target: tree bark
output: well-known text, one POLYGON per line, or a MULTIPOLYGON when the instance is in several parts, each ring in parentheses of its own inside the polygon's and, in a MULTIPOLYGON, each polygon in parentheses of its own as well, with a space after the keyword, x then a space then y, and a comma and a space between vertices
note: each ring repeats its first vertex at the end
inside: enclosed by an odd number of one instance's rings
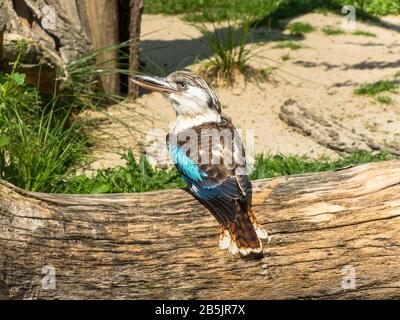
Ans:
POLYGON ((1 15, 7 17, 7 33, 16 34, 25 39, 35 41, 36 45, 52 60, 54 64, 60 68, 66 63, 90 51, 92 47, 87 30, 82 23, 81 16, 85 13, 79 10, 79 8, 74 1, 46 0, 39 0, 35 1, 29 0, 3 0, 4 5, 2 9, 1 15), (45 6, 50 6, 55 16, 54 25, 43 23, 47 19, 46 15, 50 12, 44 10, 45 6))
POLYGON ((271 242, 264 247, 265 256, 258 260, 243 260, 230 257, 227 251, 217 249, 219 228, 214 218, 195 200, 183 190, 171 190, 135 194, 67 195, 32 193, 17 188, 4 181, 0 182, 0 296, 10 299, 28 298, 33 299, 143 299, 148 298, 163 299, 249 299, 335 299, 354 298, 377 299, 400 298, 400 161, 395 160, 368 164, 331 172, 284 177, 254 182, 254 211, 271 236, 271 242))
MULTIPOLYGON (((120 13, 118 0, 71 0, 67 1, 61 0, 3 0, 0 4, 0 21, 6 21, 6 32, 13 38, 16 34, 19 38, 32 41, 41 53, 32 65, 37 68, 30 73, 38 75, 33 84, 37 84, 37 78, 41 70, 36 65, 41 63, 42 54, 46 61, 50 61, 53 68, 68 76, 64 66, 69 62, 97 49, 107 47, 120 42, 120 28, 128 28, 128 25, 119 25, 119 17, 120 13), (49 12, 55 14, 54 25, 49 25, 49 12)), ((101 86, 106 93, 120 94, 120 80, 118 74, 111 72, 119 68, 119 52, 116 50, 107 52, 97 57, 99 68, 111 71, 100 76, 101 80, 101 86)), ((14 62, 16 55, 14 51, 12 55, 6 57, 8 62, 14 62)), ((49 79, 48 84, 54 84, 54 79, 49 79)), ((140 24, 140 12, 137 17, 140 24)))
POLYGON ((6 15, 1 13, 6 11, 5 10, 4 3, 0 3, 0 68, 3 66, 4 39, 4 33, 8 19, 6 15))
MULTIPOLYGON (((131 38, 130 50, 129 69, 132 73, 136 72, 139 68, 139 49, 140 33, 141 17, 143 10, 143 0, 132 0, 131 4, 130 27, 130 40, 131 38)), ((129 81, 128 88, 128 96, 130 99, 134 99, 138 96, 139 92, 138 86, 131 81, 129 81)))
MULTIPOLYGON (((82 12, 85 17, 85 22, 91 41, 94 50, 96 50, 115 44, 119 43, 119 19, 118 0, 85 0, 83 3, 83 7, 82 12)), ((109 74, 105 74, 101 75, 102 88, 108 93, 118 95, 120 92, 120 83, 118 74, 112 72, 112 70, 118 69, 119 59, 117 49, 100 55, 97 60, 100 68, 111 70, 109 74)))

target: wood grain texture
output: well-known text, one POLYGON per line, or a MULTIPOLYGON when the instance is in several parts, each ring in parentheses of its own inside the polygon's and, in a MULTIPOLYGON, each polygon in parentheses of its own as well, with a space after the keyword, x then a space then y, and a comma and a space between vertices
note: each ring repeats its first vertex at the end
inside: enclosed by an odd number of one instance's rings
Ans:
MULTIPOLYGON (((143 11, 144 5, 143 0, 134 0, 131 2, 130 15, 130 20, 129 31, 131 40, 129 53, 129 71, 133 74, 139 70, 139 51, 140 33, 141 19, 143 11)), ((131 81, 129 81, 128 88, 128 96, 130 99, 134 99, 138 97, 139 93, 139 87, 131 81)))
MULTIPOLYGON (((61 0, 3 0, 0 13, 0 28, 2 21, 6 21, 6 33, 12 35, 16 35, 20 38, 33 42, 41 54, 34 57, 41 58, 34 62, 40 66, 36 66, 32 63, 30 76, 36 76, 36 85, 39 77, 46 77, 41 73, 41 65, 50 65, 55 73, 62 70, 61 74, 67 78, 69 76, 66 65, 72 61, 92 51, 119 43, 118 10, 118 0, 71 0, 67 1, 61 0), (55 20, 55 26, 48 26, 44 23, 46 11, 44 10, 45 6, 54 10, 55 20)), ((119 94, 120 83, 118 74, 111 74, 113 70, 117 70, 119 63, 118 51, 109 51, 96 57, 98 62, 99 68, 111 71, 100 75, 101 87, 107 92, 113 94, 119 94)), ((6 62, 10 64, 15 60, 18 50, 10 51, 5 57, 6 62)), ((45 87, 52 85, 54 91, 54 77, 50 77, 49 83, 45 83, 45 87)))
POLYGON ((8 20, 6 31, 12 34, 17 34, 23 38, 32 41, 32 39, 45 55, 58 67, 63 70, 64 64, 90 51, 92 48, 87 32, 78 18, 83 13, 78 11, 75 1, 45 0, 38 0, 34 1, 30 0, 3 0, 4 6, 1 15, 7 16, 8 20), (44 17, 43 7, 47 5, 54 7, 56 18, 56 24, 54 28, 47 28, 41 24, 44 17))
MULTIPOLYGON (((81 5, 83 6, 81 15, 86 17, 84 20, 87 27, 88 33, 94 50, 97 50, 114 45, 119 43, 118 0, 84 0, 81 5)), ((112 71, 108 73, 100 75, 102 86, 101 86, 108 94, 118 95, 120 92, 120 86, 119 75, 111 70, 117 70, 119 66, 118 54, 118 50, 114 50, 103 53, 96 58, 100 68, 112 71)))
POLYGON ((6 28, 6 24, 8 20, 8 16, 4 3, 1 2, 0 5, 0 68, 4 69, 3 68, 3 53, 4 47, 3 49, 4 43, 3 45, 4 39, 4 32, 6 28))
POLYGON ((31 193, 17 188, 5 182, 0 182, 0 297, 14 299, 68 299, 97 299, 101 298, 124 299, 167 298, 199 299, 220 298, 243 299, 248 298, 263 299, 400 298, 400 160, 366 164, 333 172, 284 177, 254 182, 254 209, 260 220, 271 236, 271 242, 264 247, 265 257, 259 260, 242 260, 229 257, 228 252, 217 249, 219 228, 213 217, 195 200, 183 190, 171 190, 138 194, 66 195, 31 193), (42 289, 42 268, 48 264, 56 269, 56 289, 42 289), (354 268, 356 278, 355 289, 342 288, 346 265, 354 268))

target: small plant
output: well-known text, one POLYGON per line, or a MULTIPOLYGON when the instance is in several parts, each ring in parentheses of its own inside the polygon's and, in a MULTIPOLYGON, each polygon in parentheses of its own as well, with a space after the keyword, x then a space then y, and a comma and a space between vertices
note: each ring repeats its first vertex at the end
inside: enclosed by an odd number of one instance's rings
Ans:
POLYGON ((304 48, 304 46, 299 43, 295 41, 286 41, 277 44, 272 47, 275 49, 285 49, 298 50, 304 48))
POLYGON ((340 35, 346 33, 342 30, 331 26, 326 26, 321 30, 327 35, 340 35))
POLYGON ((281 60, 284 61, 286 61, 290 59, 290 55, 289 54, 285 54, 281 56, 281 60))
POLYGON ((376 101, 382 104, 387 105, 393 104, 393 100, 390 96, 380 95, 383 93, 396 93, 398 85, 395 81, 386 80, 382 80, 377 82, 363 85, 358 88, 354 90, 354 93, 358 95, 374 96, 376 101))
POLYGON ((361 86, 354 91, 355 94, 360 95, 367 95, 372 96, 385 92, 390 92, 394 93, 396 92, 397 84, 393 81, 386 80, 382 80, 371 84, 368 84, 361 86))
POLYGON ((67 104, 58 99, 57 95, 47 97, 41 96, 36 88, 28 86, 25 82, 25 75, 17 71, 22 51, 21 49, 10 74, 0 73, 0 177, 22 188, 34 191, 51 191, 51 184, 54 179, 68 171, 69 166, 77 163, 83 156, 87 141, 81 130, 82 124, 76 121, 72 122, 70 116, 75 104, 71 101, 67 104))
POLYGON ((359 30, 361 31, 356 31, 352 32, 352 35, 359 36, 372 37, 376 37, 376 34, 374 33, 369 32, 365 31, 363 31, 359 30))
POLYGON ((387 96, 377 96, 376 99, 379 103, 387 105, 393 104, 393 99, 387 96))
POLYGON ((298 22, 294 22, 294 23, 289 24, 287 28, 290 32, 290 34, 297 36, 300 36, 311 32, 315 30, 315 29, 311 24, 307 23, 298 22))
POLYGON ((400 71, 398 71, 394 74, 394 78, 400 78, 400 71))
POLYGON ((269 79, 272 74, 275 69, 276 71, 276 67, 269 67, 259 70, 259 75, 262 80, 266 80, 269 79))
POLYGON ((217 29, 215 25, 212 30, 203 24, 198 27, 199 29, 207 40, 212 51, 213 55, 208 61, 203 70, 203 74, 206 78, 220 82, 226 82, 230 85, 241 75, 247 78, 254 76, 257 71, 249 65, 249 61, 253 54, 251 48, 246 47, 250 31, 250 24, 248 20, 234 25, 228 22, 227 27, 222 29, 217 29))

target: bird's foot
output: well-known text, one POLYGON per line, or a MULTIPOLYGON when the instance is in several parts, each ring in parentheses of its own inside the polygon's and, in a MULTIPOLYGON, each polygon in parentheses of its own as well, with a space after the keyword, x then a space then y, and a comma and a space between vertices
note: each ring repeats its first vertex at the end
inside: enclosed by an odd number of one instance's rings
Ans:
POLYGON ((261 239, 268 239, 269 236, 267 231, 260 225, 259 225, 255 227, 255 229, 257 236, 261 239))
POLYGON ((231 238, 229 232, 224 228, 222 228, 220 236, 219 244, 219 248, 222 249, 228 249, 230 245, 231 241, 231 238))

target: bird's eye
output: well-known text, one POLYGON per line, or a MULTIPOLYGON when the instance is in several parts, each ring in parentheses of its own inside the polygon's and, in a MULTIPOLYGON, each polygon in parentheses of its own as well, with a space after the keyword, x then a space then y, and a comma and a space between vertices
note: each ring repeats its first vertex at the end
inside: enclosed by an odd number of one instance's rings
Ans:
POLYGON ((186 82, 180 81, 182 82, 177 82, 177 85, 178 89, 182 90, 186 90, 188 87, 188 86, 187 82, 186 82))

